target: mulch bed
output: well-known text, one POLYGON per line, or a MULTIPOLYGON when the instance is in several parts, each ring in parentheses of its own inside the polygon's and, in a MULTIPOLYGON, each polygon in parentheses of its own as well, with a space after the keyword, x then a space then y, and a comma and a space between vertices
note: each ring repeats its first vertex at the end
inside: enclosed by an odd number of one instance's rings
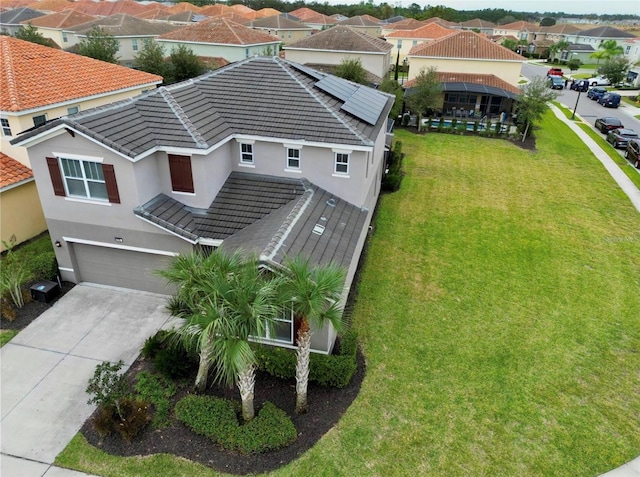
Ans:
MULTIPOLYGON (((254 401, 256 414, 264 402, 270 401, 289 415, 298 433, 297 441, 285 448, 263 454, 245 455, 238 452, 225 450, 205 437, 195 434, 172 415, 170 427, 155 430, 150 424, 129 444, 122 440, 119 435, 112 435, 102 439, 94 429, 90 417, 80 431, 92 445, 108 453, 123 456, 134 456, 167 453, 186 458, 222 472, 240 475, 267 472, 278 468, 297 458, 310 448, 336 424, 358 394, 365 372, 364 357, 358 352, 358 368, 347 387, 341 389, 324 387, 309 382, 308 394, 309 412, 300 416, 295 413, 295 380, 285 380, 274 378, 265 373, 257 372, 254 401)), ((207 394, 240 401, 238 389, 216 386, 208 389, 207 394)), ((130 383, 136 374, 144 370, 152 371, 152 365, 140 357, 127 372, 130 383)), ((173 397, 174 403, 189 393, 192 388, 188 385, 173 397)))
MULTIPOLYGON (((45 311, 50 308, 63 296, 75 286, 75 284, 69 282, 63 281, 60 293, 55 299, 48 303, 44 303, 29 299, 22 308, 15 309, 16 316, 14 320, 10 321, 3 316, 0 322, 0 329, 5 330, 20 330, 24 328, 28 325, 45 311)), ((25 289, 29 290, 32 283, 25 289)))

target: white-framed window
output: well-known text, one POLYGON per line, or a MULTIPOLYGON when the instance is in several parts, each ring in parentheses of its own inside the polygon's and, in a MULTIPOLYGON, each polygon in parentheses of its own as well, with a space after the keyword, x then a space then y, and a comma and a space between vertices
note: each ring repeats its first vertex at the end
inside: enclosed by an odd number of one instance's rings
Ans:
POLYGON ((46 123, 46 115, 42 114, 44 115, 35 116, 31 119, 33 119, 34 126, 37 127, 41 125, 46 123))
POLYGON ((300 149, 287 148, 287 169, 300 169, 300 149))
POLYGON ((412 42, 412 46, 416 46, 418 43, 418 41, 417 40, 413 40, 412 42))
POLYGON ((62 39, 64 43, 68 42, 68 40, 67 33, 63 31, 62 34, 62 39))
POLYGON ((108 199, 106 184, 101 163, 83 160, 65 158, 61 156, 60 160, 62 168, 62 173, 68 197, 79 197, 107 201, 108 199))
POLYGON ((12 134, 10 126, 8 119, 4 118, 0 118, 0 125, 2 129, 2 134, 5 136, 12 136, 12 134))
POLYGON ((78 106, 75 106, 67 108, 67 114, 70 115, 75 114, 79 112, 79 108, 78 106))
POLYGON ((402 47, 402 40, 398 40, 397 44, 398 49, 401 49, 402 47))
POLYGON ((271 330, 266 329, 265 335, 260 337, 270 340, 289 344, 293 344, 294 332, 294 322, 293 311, 290 307, 282 311, 279 317, 275 319, 275 322, 271 330))
POLYGON ((132 39, 132 50, 134 51, 138 51, 138 43, 137 39, 132 39))
POLYGON ((254 164, 253 144, 245 143, 240 143, 240 162, 243 164, 254 164))
POLYGON ((116 42, 116 47, 117 51, 120 51, 120 42, 118 39, 116 42))
POLYGON ((346 153, 335 153, 335 157, 334 172, 337 174, 349 174, 349 164, 350 154, 346 153))

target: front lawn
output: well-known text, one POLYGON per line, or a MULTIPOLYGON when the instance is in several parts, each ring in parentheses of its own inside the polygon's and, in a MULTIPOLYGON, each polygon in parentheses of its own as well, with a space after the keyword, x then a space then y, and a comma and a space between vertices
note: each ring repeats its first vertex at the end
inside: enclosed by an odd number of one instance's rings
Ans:
MULTIPOLYGON (((537 152, 526 151, 506 141, 432 133, 418 136, 402 129, 395 134, 404 144, 406 176, 400 191, 382 198, 361 280, 353 318, 367 361, 367 371, 360 394, 337 426, 300 459, 269 475, 284 476, 440 476, 445 475, 596 476, 640 455, 640 383, 637 376, 640 368, 640 215, 591 153, 564 124, 548 113, 537 135, 537 152)), ((56 463, 107 476, 186 475, 211 476, 220 474, 168 456, 120 458, 107 456, 77 437, 59 457, 56 463)))

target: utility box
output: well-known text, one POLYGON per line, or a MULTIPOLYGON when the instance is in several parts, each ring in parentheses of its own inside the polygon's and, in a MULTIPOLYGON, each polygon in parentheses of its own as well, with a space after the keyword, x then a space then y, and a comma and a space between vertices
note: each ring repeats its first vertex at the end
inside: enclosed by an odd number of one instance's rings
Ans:
POLYGON ((57 282, 51 281, 42 281, 38 282, 31 286, 30 290, 32 299, 44 303, 48 303, 54 299, 58 296, 60 292, 60 288, 57 282))

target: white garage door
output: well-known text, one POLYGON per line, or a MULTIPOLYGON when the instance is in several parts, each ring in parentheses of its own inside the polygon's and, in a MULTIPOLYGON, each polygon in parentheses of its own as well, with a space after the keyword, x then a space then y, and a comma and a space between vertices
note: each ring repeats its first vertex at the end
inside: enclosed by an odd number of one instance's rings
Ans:
POLYGON ((167 294, 172 292, 163 278, 158 277, 153 271, 166 268, 171 258, 168 256, 75 243, 73 247, 81 281, 167 294))

